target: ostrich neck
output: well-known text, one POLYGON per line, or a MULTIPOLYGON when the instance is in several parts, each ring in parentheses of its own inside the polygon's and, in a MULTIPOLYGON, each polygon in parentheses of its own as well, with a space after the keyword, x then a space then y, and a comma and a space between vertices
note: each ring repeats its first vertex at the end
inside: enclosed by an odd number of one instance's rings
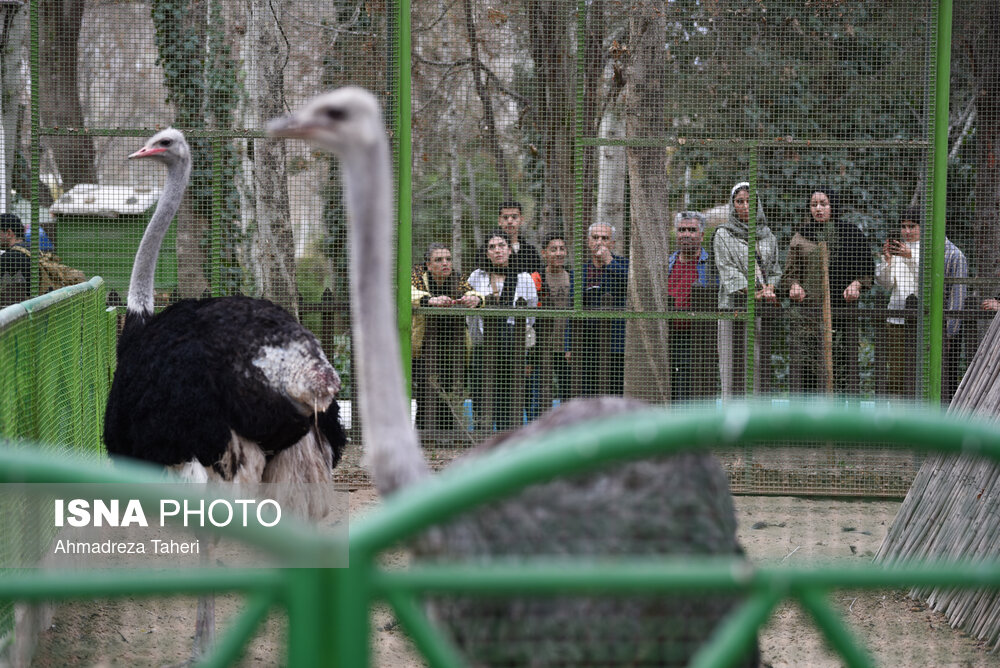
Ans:
POLYGON ((154 278, 158 255, 162 244, 172 220, 180 206, 189 179, 191 166, 190 160, 185 160, 169 165, 166 182, 156 208, 144 233, 137 252, 131 275, 127 303, 128 311, 147 316, 152 314, 154 305, 154 278))
POLYGON ((429 471, 410 419, 410 407, 405 393, 394 305, 392 253, 392 183, 388 147, 384 138, 375 146, 358 150, 342 160, 343 179, 350 221, 351 247, 351 300, 353 327, 352 338, 360 383, 360 407, 364 440, 368 462, 379 493, 385 495, 426 477, 429 471))

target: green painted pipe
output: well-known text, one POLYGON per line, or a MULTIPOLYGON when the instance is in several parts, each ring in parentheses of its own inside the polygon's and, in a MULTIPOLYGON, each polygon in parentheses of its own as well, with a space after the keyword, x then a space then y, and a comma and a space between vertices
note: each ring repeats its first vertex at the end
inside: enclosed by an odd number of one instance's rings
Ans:
POLYGON ((30 601, 136 596, 155 596, 185 593, 199 593, 229 591, 276 591, 286 583, 286 572, 275 569, 216 569, 210 570, 186 569, 182 570, 98 570, 70 572, 42 571, 11 574, 0 578, 0 599, 30 601))
POLYGON ((934 156, 931 179, 933 185, 930 263, 929 271, 930 283, 929 317, 924 331, 929 343, 926 370, 926 396, 929 403, 938 404, 941 399, 941 378, 943 335, 944 244, 946 232, 948 143, 949 117, 950 68, 952 33, 952 0, 939 0, 937 8, 937 41, 934 101, 934 156))
POLYGON ((381 596, 393 591, 411 594, 436 593, 502 597, 529 592, 535 595, 587 594, 591 595, 621 593, 656 596, 666 592, 738 591, 765 591, 813 586, 826 589, 836 589, 905 586, 922 587, 949 586, 959 588, 1000 588, 1000 571, 995 564, 946 562, 902 563, 889 566, 867 563, 854 566, 788 567, 750 565, 742 557, 700 556, 695 562, 688 556, 678 557, 662 556, 655 559, 622 557, 612 560, 573 561, 548 558, 520 560, 516 563, 441 563, 413 566, 404 571, 378 571, 372 574, 374 585, 381 596))
POLYGON ((401 350, 401 361, 406 387, 410 389, 411 363, 411 321, 410 278, 412 262, 412 139, 411 124, 412 120, 411 79, 412 72, 411 57, 411 27, 410 0, 398 0, 397 31, 398 44, 396 49, 397 67, 395 118, 398 193, 397 206, 398 225, 397 230, 397 325, 401 350))
POLYGON ((1000 460, 1000 434, 993 424, 976 419, 948 415, 926 408, 902 410, 844 408, 841 401, 792 402, 785 407, 775 407, 769 402, 733 402, 721 408, 711 405, 675 413, 658 407, 623 415, 587 421, 483 455, 473 464, 450 468, 417 487, 400 491, 364 520, 351 526, 351 560, 367 555, 488 501, 496 500, 523 487, 561 475, 592 471, 610 462, 636 459, 655 454, 668 454, 684 450, 706 450, 720 446, 780 441, 812 441, 819 437, 844 443, 882 443, 925 451, 984 454, 1000 460))

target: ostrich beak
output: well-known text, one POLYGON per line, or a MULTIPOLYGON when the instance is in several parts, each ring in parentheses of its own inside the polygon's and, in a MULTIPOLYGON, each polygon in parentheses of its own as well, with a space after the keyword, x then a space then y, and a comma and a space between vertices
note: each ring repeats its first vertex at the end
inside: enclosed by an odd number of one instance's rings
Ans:
POLYGON ((168 149, 161 147, 154 148, 144 147, 126 157, 129 159, 144 158, 163 153, 168 149))
POLYGON ((266 133, 269 137, 276 138, 287 138, 304 139, 310 137, 313 130, 315 130, 318 126, 315 122, 303 121, 295 114, 280 117, 269 121, 266 128, 266 133))

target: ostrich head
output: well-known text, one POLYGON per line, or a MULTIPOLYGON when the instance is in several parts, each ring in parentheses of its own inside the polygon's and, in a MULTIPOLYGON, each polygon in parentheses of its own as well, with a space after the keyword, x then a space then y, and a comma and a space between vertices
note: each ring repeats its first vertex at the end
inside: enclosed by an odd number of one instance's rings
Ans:
POLYGON ((267 132, 270 137, 305 139, 335 154, 342 154, 352 148, 371 147, 383 137, 385 132, 378 103, 371 93, 359 87, 344 87, 315 97, 300 110, 288 116, 276 119, 267 124, 267 132))
POLYGON ((190 149, 182 133, 174 128, 168 128, 159 132, 149 139, 141 149, 129 155, 128 159, 145 158, 151 158, 168 166, 190 160, 190 149))
POLYGON ((295 113, 270 121, 266 129, 270 137, 303 139, 339 158, 350 232, 352 343, 355 354, 366 459, 380 492, 384 495, 428 476, 429 470, 410 420, 410 403, 404 392, 392 281, 393 269, 394 194, 389 146, 379 105, 372 93, 357 87, 345 87, 316 96, 295 113))

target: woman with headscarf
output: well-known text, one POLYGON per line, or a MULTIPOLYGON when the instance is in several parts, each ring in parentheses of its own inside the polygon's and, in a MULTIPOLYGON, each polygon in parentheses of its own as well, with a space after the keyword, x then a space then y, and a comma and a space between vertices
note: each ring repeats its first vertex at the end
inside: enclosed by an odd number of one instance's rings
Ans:
MULTIPOLYGON (((718 308, 722 310, 735 310, 745 308, 748 291, 749 235, 749 182, 739 182, 731 190, 728 219, 716 230, 713 240, 714 257, 719 276, 719 289, 718 308)), ((742 394, 745 387, 744 375, 745 326, 732 320, 720 320, 718 324, 718 345, 721 393, 724 399, 742 394)), ((756 238, 753 295, 758 302, 773 304, 777 302, 775 287, 781 276, 776 238, 767 225, 762 205, 758 201, 755 229, 756 238)), ((761 376, 771 371, 761 368, 761 340, 759 334, 755 339, 755 390, 759 390, 761 376)), ((761 333, 758 320, 757 333, 761 333)))
POLYGON ((871 259, 864 233, 856 226, 839 219, 835 192, 828 188, 816 188, 809 194, 809 215, 797 226, 789 247, 782 284, 787 287, 791 306, 789 314, 790 389, 794 392, 820 392, 826 390, 828 379, 835 392, 855 395, 859 390, 858 361, 858 325, 856 316, 844 308, 857 304, 862 288, 871 285, 871 259), (824 336, 827 326, 831 329, 832 350, 831 354, 832 366, 826 363, 824 336), (824 303, 828 299, 830 320, 826 320, 824 303), (824 286, 828 286, 829 294, 824 293, 824 286), (825 244, 826 258, 822 253, 825 244))
MULTIPOLYGON (((520 425, 524 391, 526 334, 534 319, 530 318, 469 316, 467 320, 473 348, 473 368, 470 379, 477 427, 488 429, 495 427, 500 432, 520 425)), ((511 268, 511 245, 509 236, 500 229, 490 233, 478 256, 477 267, 469 276, 468 282, 475 292, 483 298, 483 307, 508 309, 523 307, 535 308, 538 303, 536 286, 531 274, 511 268)))

